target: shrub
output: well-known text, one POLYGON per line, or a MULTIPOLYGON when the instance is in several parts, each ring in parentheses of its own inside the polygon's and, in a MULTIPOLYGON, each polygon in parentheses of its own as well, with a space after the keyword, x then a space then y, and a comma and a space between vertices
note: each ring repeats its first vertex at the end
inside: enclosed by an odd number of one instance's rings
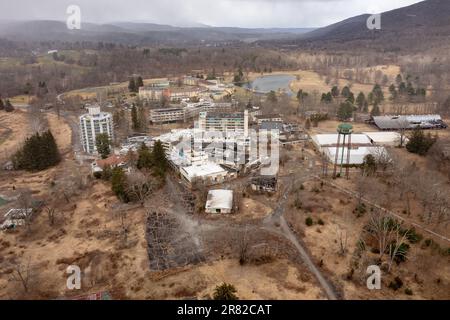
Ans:
POLYGON ((102 172, 97 171, 96 173, 95 171, 93 175, 95 179, 101 179, 102 177, 102 172))
POLYGON ((323 220, 321 219, 319 219, 318 222, 318 224, 323 226, 325 224, 323 220))
POLYGON ((312 218, 311 217, 307 217, 305 220, 305 224, 308 226, 312 226, 314 223, 312 218))
MULTIPOLYGON (((410 247, 408 244, 402 243, 401 243, 395 255, 394 260, 397 264, 401 263, 406 261, 408 250, 409 252, 410 247)), ((391 244, 391 246, 394 246, 396 244, 391 244)))
POLYGON ((415 153, 420 155, 423 156, 427 154, 429 149, 433 146, 437 139, 437 138, 432 136, 429 132, 426 136, 423 131, 419 129, 415 129, 411 134, 409 138, 409 142, 406 145, 406 149, 411 153, 415 153))
POLYGON ((236 289, 233 285, 225 283, 223 283, 215 288, 213 296, 214 300, 237 300, 239 299, 236 295, 237 290, 236 289))
POLYGON ((413 291, 409 288, 406 288, 405 290, 405 294, 408 295, 412 296, 413 295, 413 291))
POLYGON ((357 217, 361 217, 366 213, 367 209, 365 204, 363 203, 362 203, 358 205, 357 206, 355 210, 355 212, 357 217))
POLYGON ((398 276, 396 277, 395 277, 394 281, 391 281, 388 286, 390 288, 395 291, 396 291, 401 288, 402 288, 403 284, 403 282, 398 276))
POLYGON ((406 237, 411 244, 420 243, 418 242, 422 241, 423 237, 421 234, 417 233, 415 229, 414 228, 410 230, 400 230, 401 234, 403 235, 407 232, 408 232, 406 237))

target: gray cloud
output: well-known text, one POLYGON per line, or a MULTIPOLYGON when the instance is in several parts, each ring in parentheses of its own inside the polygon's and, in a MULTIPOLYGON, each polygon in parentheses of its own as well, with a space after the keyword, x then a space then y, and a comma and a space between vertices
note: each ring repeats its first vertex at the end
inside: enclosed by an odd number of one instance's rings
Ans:
POLYGON ((80 6, 83 21, 102 23, 117 21, 140 21, 179 25, 186 25, 194 23, 200 23, 215 26, 263 27, 314 27, 327 25, 355 15, 366 13, 375 13, 390 10, 422 1, 420 0, 280 0, 139 0, 22 0, 5 1, 0 2, 0 19, 42 19, 65 20, 67 6, 73 4, 80 6))

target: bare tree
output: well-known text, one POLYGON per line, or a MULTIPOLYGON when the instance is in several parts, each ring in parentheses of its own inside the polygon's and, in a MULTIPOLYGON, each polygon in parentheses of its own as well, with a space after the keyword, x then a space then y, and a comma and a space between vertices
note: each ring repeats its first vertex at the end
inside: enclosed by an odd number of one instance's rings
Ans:
POLYGON ((149 173, 136 170, 127 175, 127 193, 133 198, 137 200, 144 206, 145 201, 152 193, 155 190, 157 183, 154 179, 152 179, 149 173))
POLYGON ((25 292, 25 293, 29 293, 31 289, 31 284, 33 276, 32 267, 31 269, 30 260, 29 258, 26 264, 16 263, 13 267, 13 271, 11 274, 11 280, 17 282, 21 284, 25 292))
POLYGON ((377 209, 378 210, 373 210, 370 216, 368 227, 369 236, 375 240, 378 246, 379 255, 379 259, 381 262, 386 252, 390 250, 390 246, 399 238, 400 230, 400 225, 385 212, 377 209))
POLYGON ((390 243, 389 248, 389 257, 388 268, 388 272, 390 272, 392 267, 393 263, 398 256, 400 255, 406 258, 404 252, 400 250, 404 242, 408 235, 408 231, 401 233, 400 230, 400 225, 396 225, 394 235, 395 239, 390 243))
POLYGON ((339 255, 343 256, 345 255, 347 251, 348 233, 347 229, 340 227, 342 226, 337 225, 335 230, 339 247, 339 255))
POLYGON ((30 189, 22 189, 20 192, 18 199, 18 205, 21 212, 21 216, 24 220, 27 227, 27 228, 28 233, 31 229, 31 223, 33 212, 33 202, 32 193, 30 189))
POLYGON ((48 218, 48 219, 50 226, 53 226, 55 223, 55 208, 50 206, 46 206, 45 210, 46 210, 48 218))

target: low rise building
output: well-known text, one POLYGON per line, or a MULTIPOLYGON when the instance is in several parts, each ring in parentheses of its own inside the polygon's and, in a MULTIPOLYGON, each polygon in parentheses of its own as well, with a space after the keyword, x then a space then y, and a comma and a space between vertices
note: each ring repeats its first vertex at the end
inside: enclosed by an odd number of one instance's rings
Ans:
POLYGON ((183 108, 162 108, 158 109, 154 109, 150 110, 150 119, 149 117, 150 122, 154 124, 161 123, 168 123, 180 121, 184 121, 185 119, 185 112, 183 108))
POLYGON ((279 114, 266 114, 268 115, 261 114, 263 115, 259 115, 255 116, 256 121, 258 125, 261 125, 262 122, 283 122, 283 119, 281 115, 279 114))
POLYGON ((220 189, 218 190, 210 190, 208 193, 207 199, 205 207, 205 213, 231 213, 233 209, 233 190, 228 190, 220 189))
POLYGON ((274 176, 258 176, 260 177, 256 177, 251 180, 251 189, 255 191, 272 193, 277 191, 277 178, 274 176))
POLYGON ((111 155, 111 156, 105 159, 99 159, 94 161, 91 165, 91 169, 93 174, 100 172, 101 174, 106 167, 113 168, 121 168, 126 169, 128 165, 128 160, 127 156, 123 155, 111 155))
POLYGON ((212 185, 222 183, 226 181, 231 178, 235 177, 237 175, 234 173, 230 173, 218 164, 211 162, 207 162, 200 165, 194 165, 180 168, 180 172, 183 179, 186 184, 190 186, 198 181, 202 181, 208 185, 212 185))
POLYGON ((382 116, 377 116, 373 117, 373 121, 377 127, 381 130, 411 130, 416 128, 427 129, 444 129, 448 127, 446 123, 445 124, 440 115, 401 115, 393 116, 386 115, 382 116))

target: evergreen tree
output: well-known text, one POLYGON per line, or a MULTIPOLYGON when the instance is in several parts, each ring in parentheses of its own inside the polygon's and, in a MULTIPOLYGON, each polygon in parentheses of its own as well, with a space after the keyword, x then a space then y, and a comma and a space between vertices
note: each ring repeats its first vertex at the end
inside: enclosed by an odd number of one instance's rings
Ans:
POLYGON ((135 107, 134 104, 131 110, 131 114, 132 126, 133 130, 138 131, 140 128, 138 117, 136 105, 135 107))
POLYGON ((141 76, 138 76, 135 82, 135 88, 136 92, 138 92, 140 87, 143 87, 144 86, 143 79, 141 76))
POLYGON ((415 90, 411 82, 408 82, 406 88, 406 93, 410 96, 414 96, 416 91, 415 90))
POLYGON ((14 111, 14 108, 9 99, 7 99, 5 103, 5 107, 4 108, 6 112, 10 112, 14 111))
POLYGON ((102 159, 107 159, 111 152, 110 145, 111 142, 107 133, 101 133, 96 136, 96 144, 97 152, 100 154, 102 159))
POLYGON ((394 84, 391 84, 389 88, 389 91, 391 95, 390 99, 393 101, 395 101, 397 97, 397 92, 396 88, 394 84))
POLYGON ((340 104, 340 105, 337 112, 337 117, 340 119, 338 120, 344 121, 350 119, 352 116, 354 109, 353 105, 349 102, 348 101, 340 104))
POLYGON ((161 142, 159 140, 155 142, 152 152, 151 157, 153 164, 153 171, 154 175, 164 178, 167 170, 168 168, 168 163, 164 149, 161 142))
POLYGON ((28 82, 27 82, 24 88, 24 94, 29 95, 32 93, 32 85, 28 82))
POLYGON ((373 95, 374 104, 378 104, 384 101, 384 94, 380 85, 378 84, 374 85, 374 86, 372 91, 373 95))
POLYGON ((374 96, 372 92, 369 92, 368 96, 367 97, 367 101, 369 105, 372 105, 374 102, 374 96))
POLYGON ((0 110, 4 110, 5 108, 5 106, 3 100, 1 99, 1 95, 0 97, 0 110))
POLYGON ((321 102, 326 103, 331 103, 332 101, 332 96, 331 92, 327 92, 329 93, 323 93, 321 98, 321 102))
POLYGON ((134 78, 130 78, 128 88, 130 93, 131 92, 136 92, 136 85, 135 80, 134 78))
POLYGON ((23 147, 12 157, 13 163, 15 168, 20 170, 39 171, 46 169, 59 163, 61 159, 56 142, 50 130, 49 130, 41 134, 37 133, 26 139, 23 147))
POLYGON ((331 93, 334 98, 338 97, 339 95, 339 88, 337 86, 333 86, 331 90, 331 93))
POLYGON ((141 147, 139 148, 138 153, 137 168, 141 170, 142 169, 151 169, 153 165, 152 156, 152 155, 149 149, 145 144, 146 143, 142 143, 141 147))
POLYGON ((363 92, 360 92, 357 97, 356 99, 356 103, 360 111, 361 110, 362 110, 366 101, 366 100, 365 96, 363 92))
POLYGON ((128 202, 128 197, 126 191, 126 176, 124 172, 121 168, 116 167, 112 170, 111 177, 112 190, 119 199, 124 202, 128 202))
POLYGON ((355 102, 355 98, 353 93, 351 91, 349 95, 346 100, 346 101, 350 102, 352 104, 356 103, 355 102))
POLYGON ((370 113, 372 117, 376 116, 380 116, 381 113, 379 108, 378 104, 374 104, 373 109, 372 107, 371 113, 370 113))
POLYGON ((396 78, 396 82, 397 86, 401 86, 400 85, 403 81, 403 79, 401 75, 402 74, 398 74, 396 78))
POLYGON ((399 85, 398 89, 398 93, 401 95, 405 95, 407 92, 406 86, 405 82, 401 82, 399 85))
POLYGON ((346 98, 348 98, 349 97, 351 92, 349 87, 347 86, 345 86, 342 90, 341 95, 346 98))
POLYGON ((419 128, 416 129, 411 132, 408 143, 406 144, 406 148, 409 152, 418 154, 422 156, 427 155, 428 151, 433 145, 437 140, 437 138, 432 136, 429 132, 426 136, 425 133, 419 128))

